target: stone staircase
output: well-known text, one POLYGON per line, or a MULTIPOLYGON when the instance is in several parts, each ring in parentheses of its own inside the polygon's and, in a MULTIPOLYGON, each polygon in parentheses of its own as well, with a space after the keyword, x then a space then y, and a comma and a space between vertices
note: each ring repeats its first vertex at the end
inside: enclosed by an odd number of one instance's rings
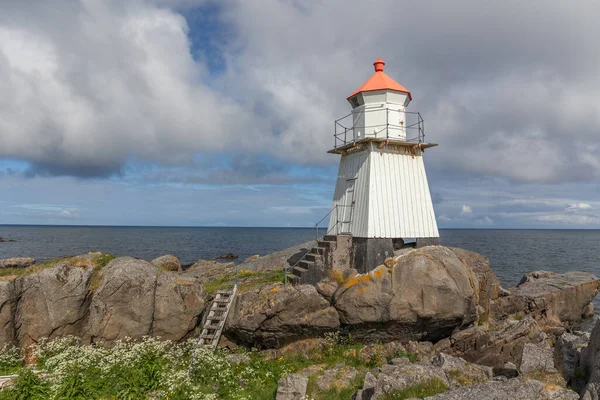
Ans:
POLYGON ((220 339, 229 311, 237 290, 237 285, 235 285, 232 290, 218 290, 216 295, 209 309, 209 311, 203 325, 202 330, 197 343, 197 347, 202 347, 211 349, 215 349, 220 339))
POLYGON ((340 267, 347 266, 349 262, 351 246, 352 241, 351 236, 341 235, 325 235, 322 239, 317 241, 317 245, 310 250, 293 268, 288 276, 289 281, 293 284, 315 284, 327 276, 329 270, 335 266, 339 265, 340 267))

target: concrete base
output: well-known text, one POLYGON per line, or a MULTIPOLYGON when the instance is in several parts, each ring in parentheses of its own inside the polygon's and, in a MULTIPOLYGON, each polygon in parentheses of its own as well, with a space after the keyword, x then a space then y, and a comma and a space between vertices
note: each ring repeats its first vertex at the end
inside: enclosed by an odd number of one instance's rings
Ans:
POLYGON ((359 238, 355 237, 352 239, 353 255, 353 268, 357 270, 360 273, 366 273, 383 264, 386 258, 394 256, 394 245, 392 239, 376 238, 359 238))
POLYGON ((416 238, 416 247, 419 248, 427 246, 430 246, 439 245, 439 238, 435 237, 433 238, 416 238))

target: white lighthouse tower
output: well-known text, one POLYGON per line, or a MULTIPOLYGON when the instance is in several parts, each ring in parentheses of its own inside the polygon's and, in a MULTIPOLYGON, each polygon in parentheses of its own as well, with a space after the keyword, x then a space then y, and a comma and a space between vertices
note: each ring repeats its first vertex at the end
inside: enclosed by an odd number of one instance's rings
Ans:
POLYGON ((328 152, 341 155, 328 230, 329 235, 346 235, 352 237, 353 267, 363 273, 379 265, 408 239, 416 239, 416 246, 437 244, 439 235, 423 160, 424 150, 437 145, 424 141, 424 122, 419 113, 406 111, 411 99, 411 92, 384 73, 385 64, 380 58, 374 62, 375 73, 347 98, 352 107, 351 113, 335 122, 334 148, 328 152))

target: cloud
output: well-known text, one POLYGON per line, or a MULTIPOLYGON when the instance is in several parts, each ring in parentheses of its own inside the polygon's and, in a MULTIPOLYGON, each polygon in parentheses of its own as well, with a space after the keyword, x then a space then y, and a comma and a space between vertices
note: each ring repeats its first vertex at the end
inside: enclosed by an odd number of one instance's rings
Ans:
POLYGON ((460 216, 465 217, 474 215, 471 207, 467 205, 462 205, 462 210, 461 208, 460 216))
POLYGON ((474 222, 475 225, 488 226, 493 225, 494 223, 494 222, 490 217, 486 216, 485 217, 476 219, 474 222))
POLYGON ((29 162, 28 175, 71 175, 85 177, 120 175, 132 159, 170 167, 189 166, 196 155, 237 150, 254 156, 265 153, 282 161, 308 164, 335 164, 338 159, 324 152, 332 145, 331 122, 350 111, 344 98, 371 74, 371 61, 380 55, 387 61, 386 72, 412 90, 415 100, 410 109, 421 111, 427 123, 427 138, 440 143, 440 151, 428 152, 428 166, 433 173, 502 177, 526 183, 600 179, 600 163, 596 156, 600 125, 600 49, 588 39, 600 33, 594 16, 599 4, 570 9, 540 2, 492 4, 463 0, 444 5, 431 2, 384 1, 377 7, 356 4, 351 7, 341 0, 324 2, 265 2, 165 0, 125 2, 84 0, 58 3, 14 1, 5 2, 0 20, 0 91, 7 94, 0 101, 0 156, 29 162), (194 14, 215 14, 208 28, 195 23, 194 14), (396 20, 399 13, 412 16, 399 25, 396 20), (414 32, 410 40, 397 41, 408 32, 414 32), (202 29, 223 29, 217 33, 202 29))
POLYGON ((571 203, 567 209, 565 210, 588 210, 592 208, 591 205, 590 205, 586 203, 571 203))

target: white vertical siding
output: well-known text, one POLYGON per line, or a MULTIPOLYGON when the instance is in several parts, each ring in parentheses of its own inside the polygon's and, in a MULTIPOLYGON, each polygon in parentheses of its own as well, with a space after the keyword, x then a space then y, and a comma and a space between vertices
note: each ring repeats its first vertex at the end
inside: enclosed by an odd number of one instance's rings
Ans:
MULTIPOLYGON (((342 204, 347 180, 357 178, 354 185, 355 197, 354 209, 352 210, 351 227, 351 232, 353 236, 362 237, 366 237, 367 233, 368 203, 369 191, 368 191, 369 151, 362 151, 351 154, 341 157, 340 164, 334 194, 334 198, 332 207, 342 204)), ((338 230, 339 226, 336 226, 337 218, 336 210, 334 209, 330 217, 328 231, 332 234, 339 234, 338 230)), ((338 212, 342 213, 342 207, 338 212)))
POLYGON ((369 196, 371 200, 369 210, 369 229, 367 237, 386 238, 397 238, 438 237, 439 235, 422 156, 418 150, 413 156, 408 150, 400 151, 380 150, 374 147, 370 157, 371 163, 370 175, 369 196))

